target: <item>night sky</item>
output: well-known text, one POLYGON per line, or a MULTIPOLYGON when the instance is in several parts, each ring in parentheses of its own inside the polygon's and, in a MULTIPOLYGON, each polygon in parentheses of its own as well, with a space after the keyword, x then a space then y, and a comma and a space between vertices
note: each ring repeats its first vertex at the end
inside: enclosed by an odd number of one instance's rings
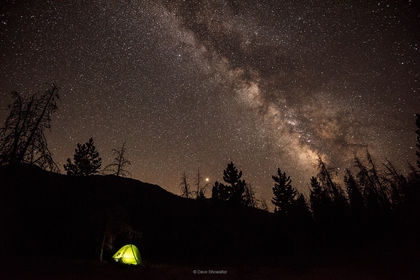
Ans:
POLYGON ((342 169, 352 165, 351 158, 356 154, 364 154, 367 147, 378 162, 388 158, 403 170, 415 157, 414 112, 420 112, 419 75, 420 21, 418 4, 413 1, 216 1, 3 1, 0 5, 0 120, 4 122, 12 90, 27 93, 44 90, 48 83, 55 82, 60 89, 59 111, 55 114, 48 140, 50 148, 61 167, 67 157, 72 157, 77 142, 86 142, 92 135, 105 165, 110 163, 112 149, 126 141, 132 166, 130 170, 133 178, 159 185, 172 192, 179 193, 180 176, 184 170, 191 177, 199 166, 203 177, 219 181, 228 161, 233 160, 244 173, 244 178, 256 189, 258 197, 271 199, 272 177, 278 166, 291 175, 295 187, 302 191, 307 188, 310 176, 315 175, 315 166, 318 154, 331 166, 342 169))

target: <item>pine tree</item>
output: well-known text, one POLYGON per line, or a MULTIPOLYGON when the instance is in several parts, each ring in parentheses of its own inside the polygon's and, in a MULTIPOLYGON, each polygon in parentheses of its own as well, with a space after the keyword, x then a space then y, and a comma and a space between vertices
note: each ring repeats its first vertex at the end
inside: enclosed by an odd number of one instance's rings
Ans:
POLYGON ((349 169, 346 169, 346 173, 344 177, 344 181, 346 186, 346 189, 350 204, 352 215, 356 220, 360 220, 362 216, 364 207, 364 204, 362 192, 359 185, 356 181, 353 175, 349 169))
POLYGON ((125 141, 119 150, 115 149, 111 150, 115 156, 112 163, 108 165, 105 167, 105 171, 111 171, 113 175, 117 176, 121 176, 124 177, 130 174, 130 173, 126 168, 131 165, 130 161, 126 159, 125 154, 126 156, 126 145, 125 141))
POLYGON ((224 201, 229 201, 231 197, 231 188, 217 181, 216 181, 213 186, 212 191, 212 199, 224 201))
POLYGON ((241 180, 242 175, 242 171, 239 171, 236 167, 233 162, 230 162, 225 170, 224 169, 223 176, 224 182, 228 184, 220 183, 216 181, 213 187, 212 192, 212 198, 227 201, 235 205, 244 204, 244 195, 246 183, 242 178, 241 180))
POLYGON ((328 192, 323 188, 319 182, 316 177, 311 177, 311 183, 310 181, 311 186, 310 191, 310 203, 312 212, 315 220, 318 221, 324 220, 326 217, 325 218, 326 211, 325 211, 330 203, 330 199, 328 195, 328 192))
POLYGON ((294 205, 295 199, 296 194, 297 194, 296 190, 292 187, 291 182, 290 176, 287 176, 285 172, 282 172, 279 167, 277 171, 278 175, 272 177, 275 183, 273 189, 273 197, 272 202, 275 206, 274 212, 281 215, 286 216, 289 214, 294 205))
POLYGON ((89 176, 97 173, 101 167, 101 160, 94 144, 92 136, 87 143, 83 144, 78 143, 75 152, 73 159, 74 163, 69 159, 67 159, 67 164, 64 165, 64 169, 67 171, 67 175, 78 176, 89 176))
POLYGON ((234 204, 241 204, 243 201, 243 196, 245 189, 246 184, 244 180, 241 179, 242 175, 242 171, 239 171, 236 167, 233 162, 230 162, 224 172, 223 178, 226 183, 228 183, 231 189, 231 196, 230 201, 234 204))
POLYGON ((331 171, 327 167, 323 161, 319 156, 318 166, 319 170, 318 175, 320 182, 325 190, 327 191, 330 198, 331 206, 332 207, 330 210, 332 215, 336 216, 335 219, 342 219, 346 215, 348 204, 345 196, 342 189, 338 184, 333 181, 333 176, 331 171))
POLYGON ((44 92, 30 95, 26 97, 16 92, 11 93, 14 101, 9 107, 10 112, 5 122, 5 126, 0 129, 0 165, 16 165, 24 163, 34 164, 39 166, 44 169, 48 169, 56 172, 58 169, 48 148, 47 142, 44 131, 51 128, 51 118, 53 113, 57 111, 58 89, 53 83, 50 88, 44 92))
POLYGON ((333 199, 335 199, 343 195, 340 191, 340 189, 337 185, 333 180, 332 178, 331 169, 328 169, 326 165, 321 158, 322 157, 319 157, 318 162, 318 167, 319 171, 318 173, 318 177, 321 183, 328 191, 333 199))
POLYGON ((393 210, 397 209, 400 206, 404 203, 406 190, 408 183, 407 178, 399 172, 389 160, 383 165, 386 169, 386 173, 383 179, 388 182, 391 192, 391 201, 393 210))
MULTIPOLYGON (((390 204, 388 199, 384 192, 378 185, 378 181, 376 167, 371 163, 371 167, 370 169, 357 157, 355 157, 355 165, 358 169, 357 177, 358 179, 358 184, 362 187, 363 191, 363 200, 364 200, 367 213, 367 216, 370 221, 378 221, 378 217, 382 217, 390 211, 390 204)), ((370 160, 368 161, 373 162, 369 155, 370 160)))
POLYGON ((305 198, 303 194, 298 194, 293 206, 292 211, 292 215, 296 222, 302 222, 303 224, 308 223, 311 219, 311 214, 309 210, 308 205, 305 198))
POLYGON ((391 210, 391 205, 390 200, 388 196, 388 191, 387 186, 383 183, 378 174, 378 172, 375 164, 369 151, 366 151, 366 154, 368 162, 370 166, 370 171, 369 169, 370 177, 371 177, 378 196, 379 201, 383 209, 384 213, 392 211, 391 210))

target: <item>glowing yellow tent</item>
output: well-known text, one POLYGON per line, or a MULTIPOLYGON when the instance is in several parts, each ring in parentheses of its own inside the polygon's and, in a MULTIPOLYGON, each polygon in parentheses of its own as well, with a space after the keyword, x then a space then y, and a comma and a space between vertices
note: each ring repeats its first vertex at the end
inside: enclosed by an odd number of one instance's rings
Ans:
POLYGON ((125 263, 123 264, 137 265, 141 264, 141 258, 140 253, 138 249, 135 245, 129 244, 128 244, 119 249, 113 256, 113 258, 116 262, 125 263))

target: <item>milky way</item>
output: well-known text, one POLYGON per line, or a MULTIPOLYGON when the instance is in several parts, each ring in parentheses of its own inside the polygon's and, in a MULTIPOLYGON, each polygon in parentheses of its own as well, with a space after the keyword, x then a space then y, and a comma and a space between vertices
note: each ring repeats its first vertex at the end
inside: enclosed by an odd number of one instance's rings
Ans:
POLYGON ((271 176, 278 166, 290 174, 297 188, 305 190, 310 176, 315 174, 316 161, 319 155, 331 166, 342 169, 351 165, 351 158, 369 149, 377 160, 390 159, 403 169, 408 161, 414 161, 414 113, 420 111, 418 58, 419 54, 419 10, 414 1, 348 1, 340 4, 336 1, 27 1, 5 1, 0 10, 1 60, 0 68, 1 120, 6 117, 10 91, 31 92, 41 90, 50 82, 55 82, 60 88, 61 99, 48 140, 57 161, 62 164, 73 152, 75 144, 93 136, 106 164, 111 160, 111 149, 127 141, 132 177, 161 185, 173 192, 179 193, 179 178, 184 170, 192 177, 198 167, 212 181, 221 179, 221 172, 230 159, 243 170, 245 179, 255 187, 260 198, 271 198, 271 176))

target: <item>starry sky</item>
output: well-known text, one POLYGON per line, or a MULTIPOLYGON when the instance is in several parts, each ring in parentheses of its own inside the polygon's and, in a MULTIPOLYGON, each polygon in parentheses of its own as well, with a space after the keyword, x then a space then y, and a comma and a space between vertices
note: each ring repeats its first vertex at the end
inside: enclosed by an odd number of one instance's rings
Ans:
POLYGON ((0 121, 5 119, 12 89, 26 93, 43 90, 53 81, 60 89, 59 111, 54 116, 51 131, 47 134, 50 148, 60 166, 73 154, 76 142, 86 142, 92 135, 105 165, 111 161, 111 150, 126 141, 133 178, 159 185, 174 193, 179 193, 180 175, 185 171, 191 178, 199 167, 203 177, 219 180, 228 161, 233 160, 244 173, 244 178, 255 188, 258 197, 269 200, 272 195, 272 176, 279 166, 291 176, 295 187, 302 191, 307 188, 310 176, 316 173, 315 165, 319 154, 330 166, 340 169, 351 166, 352 156, 362 154, 368 148, 378 162, 389 159, 402 169, 415 158, 414 112, 420 112, 419 75, 420 13, 417 1, 328 1, 275 0, 153 1, 128 0, 120 1, 18 1, 2 0, 0 7, 0 121))

